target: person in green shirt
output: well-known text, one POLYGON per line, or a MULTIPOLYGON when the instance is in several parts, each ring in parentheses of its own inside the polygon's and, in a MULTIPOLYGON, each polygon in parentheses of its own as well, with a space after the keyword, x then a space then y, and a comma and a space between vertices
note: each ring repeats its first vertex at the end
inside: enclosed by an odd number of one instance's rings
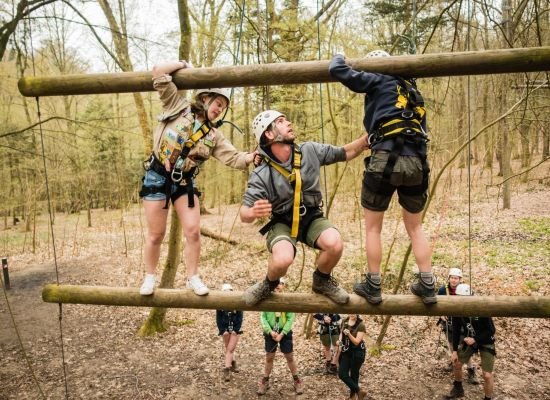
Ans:
MULTIPOLYGON (((259 382, 257 394, 261 395, 265 394, 270 385, 269 384, 270 375, 273 368, 273 363, 278 346, 285 357, 290 371, 293 377, 293 382, 296 394, 303 394, 303 384, 297 373, 297 365, 293 355, 293 347, 292 328, 295 318, 295 313, 289 312, 261 312, 260 320, 265 342, 266 359, 264 370, 264 375, 259 382)), ((285 283, 281 278, 280 281, 274 292, 279 293, 283 290, 285 283)))

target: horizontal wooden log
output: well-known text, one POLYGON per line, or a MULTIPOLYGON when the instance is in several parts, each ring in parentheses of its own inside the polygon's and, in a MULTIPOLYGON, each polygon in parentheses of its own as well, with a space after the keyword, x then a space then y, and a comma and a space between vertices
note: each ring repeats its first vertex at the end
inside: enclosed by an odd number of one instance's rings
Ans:
POLYGON ((140 296, 138 288, 126 287, 84 286, 47 284, 43 289, 42 297, 45 302, 118 306, 157 307, 202 309, 228 309, 258 311, 288 311, 304 313, 354 313, 376 315, 404 315, 437 316, 443 315, 541 318, 550 318, 550 296, 473 296, 469 297, 457 296, 440 296, 436 305, 425 306, 419 298, 413 295, 384 295, 382 303, 376 306, 370 305, 363 298, 353 294, 348 305, 339 306, 323 296, 311 293, 290 293, 274 294, 256 306, 247 306, 242 299, 242 292, 230 292, 212 291, 206 296, 197 296, 189 289, 156 289, 152 296, 140 296))
MULTIPOLYGON (((402 76, 425 77, 491 74, 550 70, 550 47, 525 48, 399 56, 376 58, 364 58, 347 60, 355 69, 402 76)), ((235 66, 185 69, 173 74, 175 82, 180 89, 191 89, 213 87, 231 87, 313 83, 334 81, 328 73, 329 60, 235 66)), ((126 73, 80 74, 47 77, 24 77, 19 80, 18 85, 21 94, 28 97, 153 91, 151 72, 128 72, 126 73)))

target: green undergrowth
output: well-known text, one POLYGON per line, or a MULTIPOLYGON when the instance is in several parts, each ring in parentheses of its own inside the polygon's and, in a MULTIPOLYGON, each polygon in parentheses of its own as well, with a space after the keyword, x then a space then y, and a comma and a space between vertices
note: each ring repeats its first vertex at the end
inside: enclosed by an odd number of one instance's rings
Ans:
POLYGON ((392 351, 398 348, 394 345, 384 343, 380 346, 375 346, 368 348, 368 354, 371 356, 376 357, 380 356, 383 351, 392 351))

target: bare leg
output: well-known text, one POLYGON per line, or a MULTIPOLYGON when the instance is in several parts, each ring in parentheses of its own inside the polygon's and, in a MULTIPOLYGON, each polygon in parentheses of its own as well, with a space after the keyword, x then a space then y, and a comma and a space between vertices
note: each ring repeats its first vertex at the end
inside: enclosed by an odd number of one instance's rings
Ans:
POLYGON ((195 206, 192 208, 188 207, 188 198, 186 194, 177 199, 174 205, 183 228, 183 234, 186 240, 186 245, 184 251, 187 278, 197 274, 201 247, 200 234, 200 205, 198 197, 195 195, 195 206))
POLYGON ((282 240, 275 243, 272 248, 272 253, 270 258, 268 262, 268 269, 267 276, 270 281, 274 281, 286 275, 288 268, 292 263, 294 259, 294 249, 293 244, 286 240, 282 240))
POLYGON ((411 240, 412 249, 420 272, 432 272, 431 257, 431 249, 422 227, 422 213, 411 213, 403 209, 403 218, 406 230, 411 240))
POLYGON ((155 274, 160 255, 160 250, 163 239, 165 235, 168 210, 163 208, 165 204, 164 200, 160 201, 143 200, 143 204, 147 228, 147 232, 144 253, 144 261, 147 273, 151 274, 155 274))
POLYGON ((235 351, 239 338, 238 334, 234 333, 230 333, 232 334, 228 334, 228 342, 225 349, 225 367, 229 369, 232 365, 232 361, 234 361, 235 351))
POLYGON ((367 264, 368 272, 372 274, 379 274, 382 256, 382 251, 381 234, 384 216, 384 212, 373 211, 364 208, 364 215, 366 231, 365 246, 367 257, 367 264))
POLYGON ((484 393, 486 397, 490 397, 490 399, 493 395, 494 387, 494 377, 493 373, 484 371, 483 370, 482 374, 484 381, 483 385, 484 389, 484 393))
POLYGON ((321 249, 317 262, 317 267, 321 273, 329 274, 339 261, 343 251, 343 242, 340 234, 335 228, 329 228, 322 232, 316 242, 317 246, 321 249))
POLYGON ((290 371, 293 376, 297 375, 297 365, 293 356, 293 353, 288 353, 283 355, 285 356, 285 357, 290 371))
POLYGON ((264 371, 264 377, 269 377, 271 373, 273 368, 273 363, 276 352, 273 353, 266 353, 266 361, 264 371))

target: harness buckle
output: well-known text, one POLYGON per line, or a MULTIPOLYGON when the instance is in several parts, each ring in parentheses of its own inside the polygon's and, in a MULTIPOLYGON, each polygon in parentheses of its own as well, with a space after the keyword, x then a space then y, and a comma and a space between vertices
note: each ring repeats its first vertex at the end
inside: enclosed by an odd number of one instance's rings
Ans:
POLYGON ((171 174, 171 177, 174 183, 180 183, 183 177, 183 173, 182 171, 178 169, 174 169, 171 174))
POLYGON ((304 204, 300 205, 300 211, 299 215, 302 216, 306 215, 307 209, 304 204))
POLYGON ((414 116, 414 112, 410 110, 404 110, 401 114, 401 115, 404 119, 409 120, 413 118, 414 116))
POLYGON ((143 161, 142 165, 145 171, 149 171, 154 160, 154 154, 150 154, 152 155, 147 159, 143 161))

